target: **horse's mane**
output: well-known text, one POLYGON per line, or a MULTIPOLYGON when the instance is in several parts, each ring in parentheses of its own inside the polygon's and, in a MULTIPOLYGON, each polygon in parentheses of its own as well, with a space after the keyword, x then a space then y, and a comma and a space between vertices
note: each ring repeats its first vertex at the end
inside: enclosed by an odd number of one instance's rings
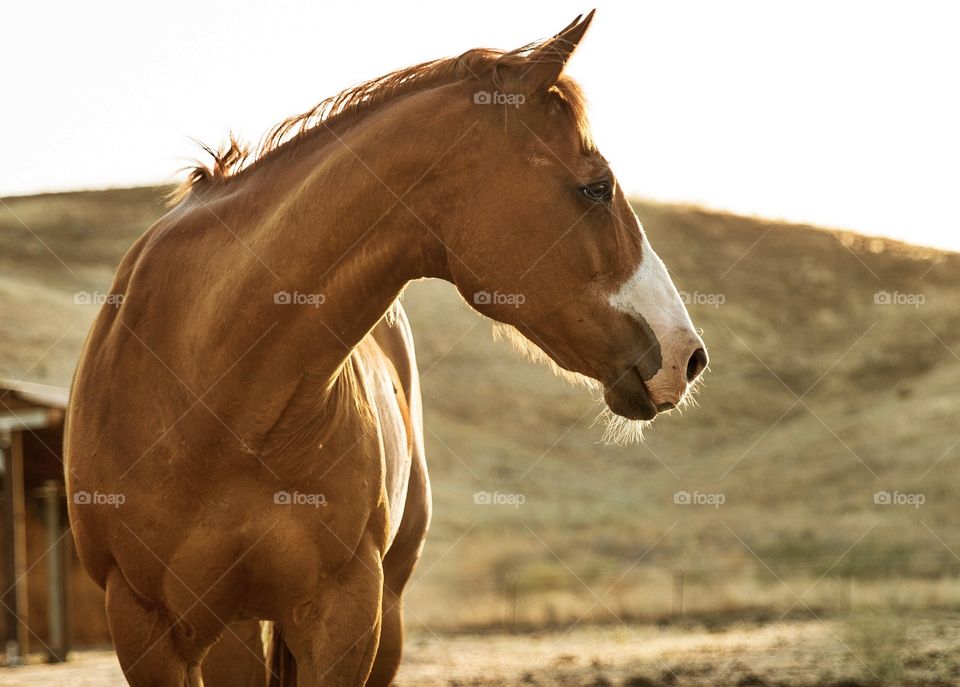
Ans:
MULTIPOLYGON (((522 67, 528 64, 528 57, 532 51, 550 47, 549 39, 511 51, 504 51, 480 48, 468 51, 459 56, 431 61, 398 70, 349 88, 322 101, 308 111, 284 119, 269 130, 254 149, 230 134, 227 142, 216 149, 202 143, 198 143, 213 160, 210 164, 199 162, 188 168, 188 177, 170 196, 171 203, 177 203, 198 186, 232 177, 282 148, 299 141, 329 125, 371 110, 401 96, 469 78, 480 79, 491 76, 495 86, 500 87, 498 67, 522 67)), ((579 85, 562 73, 559 80, 549 91, 565 105, 586 147, 592 148, 586 117, 586 103, 579 85)))

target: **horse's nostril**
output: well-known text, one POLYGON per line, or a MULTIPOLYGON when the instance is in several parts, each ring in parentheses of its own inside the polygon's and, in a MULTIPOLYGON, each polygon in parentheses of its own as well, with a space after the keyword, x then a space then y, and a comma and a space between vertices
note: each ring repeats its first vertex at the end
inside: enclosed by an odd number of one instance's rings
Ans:
POLYGON ((687 382, 691 383, 697 379, 705 368, 708 362, 708 358, 705 349, 701 347, 695 350, 688 361, 686 373, 687 382))

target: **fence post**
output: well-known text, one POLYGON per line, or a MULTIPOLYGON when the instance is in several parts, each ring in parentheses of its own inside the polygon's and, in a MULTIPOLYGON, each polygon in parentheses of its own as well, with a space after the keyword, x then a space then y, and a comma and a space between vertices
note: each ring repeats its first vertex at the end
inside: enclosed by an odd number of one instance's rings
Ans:
POLYGON ((63 549, 62 540, 65 534, 63 530, 61 510, 61 490, 56 480, 45 480, 44 485, 39 491, 44 501, 44 510, 47 552, 49 605, 48 610, 49 635, 48 660, 52 663, 65 662, 67 657, 67 629, 65 617, 66 598, 63 549))
POLYGON ((518 620, 519 590, 519 576, 516 570, 508 571, 504 576, 504 598, 507 604, 505 622, 509 622, 515 630, 518 620))
POLYGON ((513 576, 513 626, 516 630, 518 619, 519 591, 519 574, 515 572, 513 576))
POLYGON ((852 575, 846 574, 841 576, 840 580, 841 584, 841 610, 848 613, 851 611, 852 601, 852 575))
POLYGON ((682 618, 683 614, 684 576, 684 570, 674 571, 673 584, 673 594, 672 615, 677 618, 682 618))

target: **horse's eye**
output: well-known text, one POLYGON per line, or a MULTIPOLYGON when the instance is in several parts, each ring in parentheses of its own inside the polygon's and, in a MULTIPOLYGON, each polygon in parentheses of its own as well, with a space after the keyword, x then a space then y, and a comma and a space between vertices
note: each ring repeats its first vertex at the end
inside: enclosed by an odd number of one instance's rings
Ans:
POLYGON ((606 203, 610 201, 612 197, 613 185, 608 181, 602 181, 587 185, 581 188, 581 191, 586 198, 594 202, 601 202, 606 203))

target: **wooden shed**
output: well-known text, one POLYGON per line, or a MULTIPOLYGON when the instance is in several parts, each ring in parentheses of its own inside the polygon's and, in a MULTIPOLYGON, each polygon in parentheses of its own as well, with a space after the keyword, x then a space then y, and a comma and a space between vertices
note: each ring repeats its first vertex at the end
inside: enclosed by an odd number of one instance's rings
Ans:
POLYGON ((31 654, 41 654, 51 661, 63 661, 74 643, 92 646, 109 642, 101 590, 87 577, 78 562, 67 520, 63 460, 63 424, 69 393, 64 388, 0 379, 0 480, 2 487, 0 510, 0 640, 8 665, 23 662, 31 654))

